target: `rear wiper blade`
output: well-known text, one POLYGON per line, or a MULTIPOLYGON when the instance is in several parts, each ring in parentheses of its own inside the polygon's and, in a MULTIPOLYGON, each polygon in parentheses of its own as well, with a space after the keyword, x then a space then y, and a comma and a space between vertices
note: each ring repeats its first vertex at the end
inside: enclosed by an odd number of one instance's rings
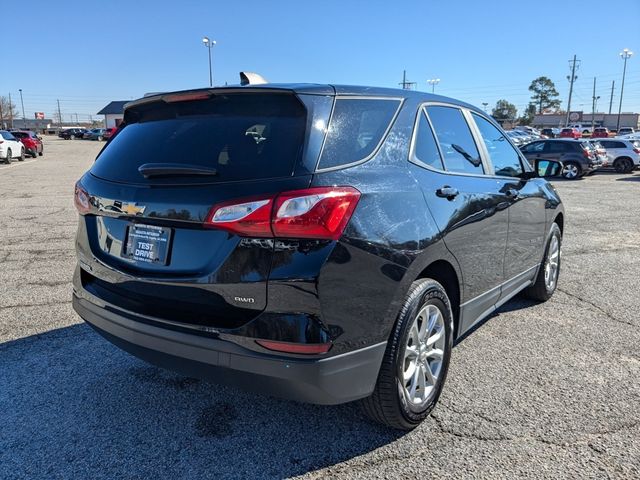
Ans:
POLYGON ((217 175, 217 170, 214 168, 197 165, 173 163, 149 163, 139 166, 138 171, 146 178, 162 176, 213 176, 217 175))

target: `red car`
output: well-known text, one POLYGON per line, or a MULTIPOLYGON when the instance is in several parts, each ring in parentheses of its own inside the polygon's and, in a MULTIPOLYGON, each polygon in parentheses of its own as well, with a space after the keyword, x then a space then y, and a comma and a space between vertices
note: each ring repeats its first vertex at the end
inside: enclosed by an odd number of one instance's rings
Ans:
POLYGON ((30 155, 34 158, 39 155, 39 156, 43 156, 43 145, 42 140, 38 137, 36 133, 32 131, 11 131, 12 135, 21 141, 25 148, 25 152, 30 155))
POLYGON ((582 138, 582 135, 580 131, 576 128, 563 128, 560 133, 560 138, 569 138, 578 139, 582 138))
POLYGON ((106 128, 102 136, 104 140, 107 140, 116 132, 117 128, 113 127, 109 127, 111 128, 106 128))
POLYGON ((598 127, 596 128, 595 128, 591 137, 592 138, 608 138, 609 136, 609 132, 607 128, 603 127, 598 127))

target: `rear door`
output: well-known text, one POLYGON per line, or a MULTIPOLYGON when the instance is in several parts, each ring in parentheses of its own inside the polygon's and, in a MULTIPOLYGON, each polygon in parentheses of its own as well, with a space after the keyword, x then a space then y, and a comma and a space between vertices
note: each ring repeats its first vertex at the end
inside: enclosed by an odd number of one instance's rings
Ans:
POLYGON ((504 181, 487 175, 487 165, 483 162, 469 126, 470 114, 461 108, 444 104, 427 104, 419 112, 411 151, 412 171, 421 186, 427 203, 447 246, 461 267, 463 289, 461 301, 462 322, 460 332, 466 331, 478 317, 492 308, 500 294, 500 285, 504 279, 504 258, 507 240, 509 199, 504 188, 504 181))
POLYGON ((311 174, 300 168, 307 154, 314 155, 308 137, 325 133, 320 128, 307 135, 310 126, 330 111, 331 99, 322 97, 327 108, 308 113, 305 102, 292 93, 219 93, 194 98, 180 95, 130 108, 125 115, 126 124, 103 150, 81 184, 89 196, 94 213, 81 218, 78 240, 79 260, 83 270, 85 288, 129 310, 159 318, 217 328, 234 328, 252 319, 266 307, 267 281, 273 258, 273 241, 260 235, 242 235, 204 225, 213 206, 246 199, 247 215, 259 206, 251 206, 253 197, 309 187, 311 174))

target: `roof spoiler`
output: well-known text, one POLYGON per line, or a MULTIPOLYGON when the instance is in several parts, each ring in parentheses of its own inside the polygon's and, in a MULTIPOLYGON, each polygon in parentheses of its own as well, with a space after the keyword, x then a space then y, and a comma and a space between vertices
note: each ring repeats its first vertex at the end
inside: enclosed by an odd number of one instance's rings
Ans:
POLYGON ((266 79, 260 75, 256 73, 250 72, 244 72, 242 71, 239 73, 240 77, 240 83, 242 86, 264 84, 269 83, 266 79))

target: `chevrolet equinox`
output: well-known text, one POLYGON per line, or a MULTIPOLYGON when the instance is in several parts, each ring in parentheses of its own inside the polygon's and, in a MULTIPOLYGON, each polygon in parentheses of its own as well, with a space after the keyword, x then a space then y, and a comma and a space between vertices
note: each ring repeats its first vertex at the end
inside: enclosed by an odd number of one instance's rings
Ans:
POLYGON ((157 94, 128 103, 122 124, 75 187, 75 205, 80 215, 76 243, 78 262, 74 275, 73 306, 81 317, 111 342, 144 360, 188 375, 304 402, 334 405, 359 399, 369 417, 397 429, 414 429, 433 409, 445 383, 452 346, 500 306, 520 292, 543 302, 553 295, 559 275, 564 212, 558 193, 544 178, 560 174, 562 163, 539 158, 531 166, 504 132, 484 111, 452 99, 418 92, 382 88, 299 84, 251 84, 157 94))

